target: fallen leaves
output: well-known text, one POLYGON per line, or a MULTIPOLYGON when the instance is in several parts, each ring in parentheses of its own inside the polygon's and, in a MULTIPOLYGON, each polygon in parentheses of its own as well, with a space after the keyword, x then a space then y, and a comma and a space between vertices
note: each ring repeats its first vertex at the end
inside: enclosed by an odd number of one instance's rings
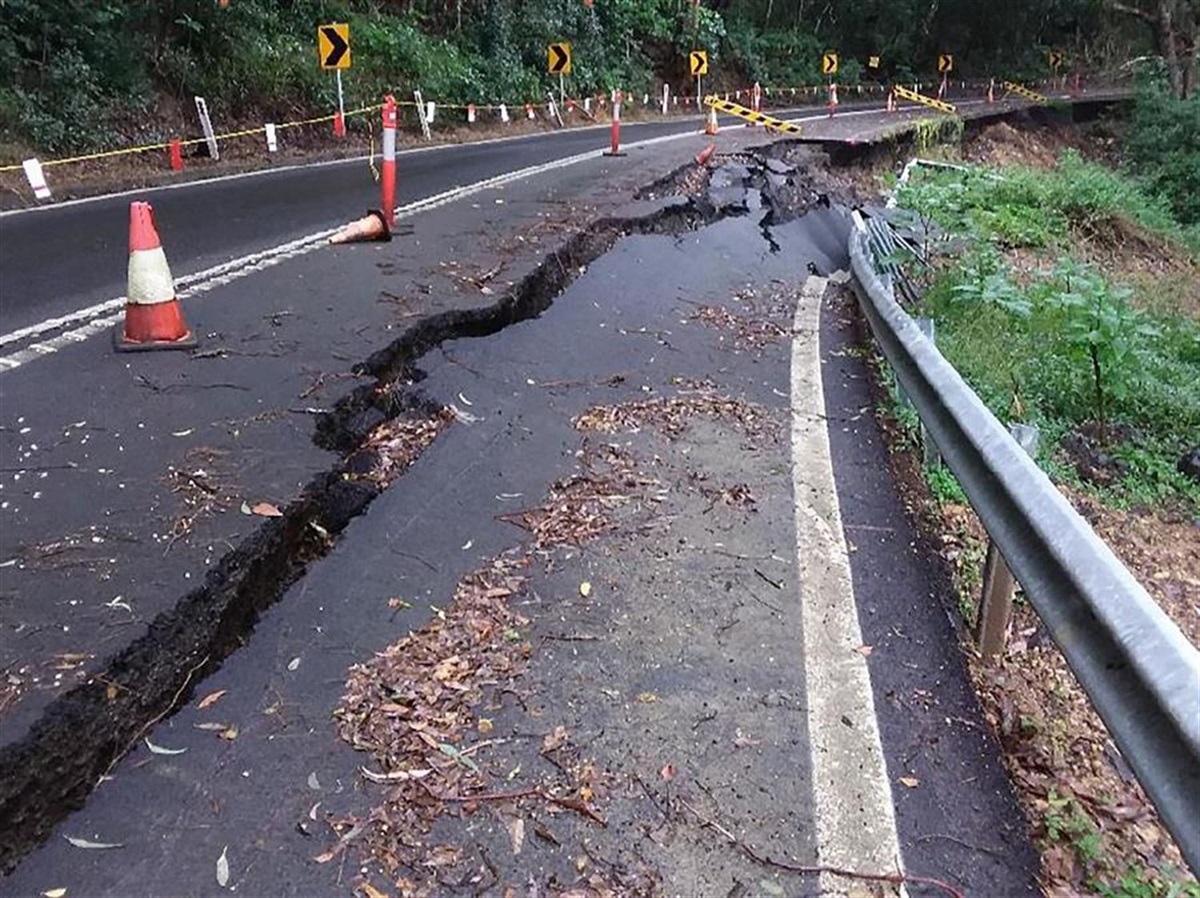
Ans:
POLYGON ((662 767, 660 774, 663 780, 669 782, 675 778, 676 774, 676 766, 672 763, 668 763, 662 767))
POLYGON ((171 749, 157 745, 148 738, 145 738, 144 741, 147 747, 153 754, 170 756, 175 755, 179 755, 187 752, 188 748, 171 749))
POLYGON ((509 822, 508 827, 513 854, 518 856, 521 852, 524 844, 525 836, 525 823, 523 818, 518 817, 509 822))
MULTIPOLYGON (((437 610, 427 626, 413 632, 363 664, 351 668, 346 694, 335 714, 340 735, 353 746, 370 753, 376 762, 361 768, 364 779, 388 787, 374 815, 388 827, 372 827, 366 847, 388 869, 428 869, 453 861, 449 850, 426 844, 419 836, 430 831, 444 810, 442 795, 459 797, 467 803, 484 782, 478 754, 495 741, 488 740, 465 746, 463 737, 474 731, 487 732, 492 721, 482 726, 477 706, 484 693, 510 681, 522 669, 532 649, 516 630, 527 622, 508 607, 511 600, 523 590, 525 558, 509 554, 461 580, 451 602, 437 610)), ((334 857, 340 849, 334 848, 317 858, 334 857)))
POLYGON ((569 738, 569 734, 565 727, 560 725, 543 738, 541 750, 543 754, 558 750, 566 744, 569 738))
POLYGON ((198 710, 205 710, 211 707, 219 701, 224 696, 228 693, 228 689, 220 689, 206 695, 198 702, 196 706, 198 710))
POLYGON ((41 894, 46 898, 65 898, 68 889, 61 887, 45 891, 41 894))
POLYGON ((915 777, 905 776, 898 779, 900 783, 910 789, 915 788, 920 785, 920 780, 915 777))
POLYGON ((230 877, 230 870, 226 846, 222 851, 216 862, 216 879, 219 886, 223 888, 227 887, 230 877))
POLYGON ((123 843, 113 843, 96 841, 64 835, 64 839, 74 847, 89 850, 105 850, 123 848, 123 843))
POLYGON ((251 515, 266 517, 283 517, 283 514, 278 507, 268 502, 259 502, 250 508, 251 515))
POLYGON ((455 418, 454 412, 444 407, 422 417, 398 417, 382 423, 375 428, 347 463, 350 470, 346 476, 352 479, 367 480, 385 488, 408 468, 455 418))
POLYGON ((683 434, 692 418, 699 417, 730 424, 738 428, 748 438, 776 438, 780 430, 779 424, 763 406, 738 398, 723 396, 708 389, 679 395, 609 406, 594 406, 574 419, 573 423, 577 430, 606 433, 635 432, 647 426, 654 426, 670 439, 675 439, 683 434))
POLYGON ((587 581, 582 581, 579 586, 579 592, 581 596, 585 598, 589 597, 592 591, 592 587, 591 583, 587 581))

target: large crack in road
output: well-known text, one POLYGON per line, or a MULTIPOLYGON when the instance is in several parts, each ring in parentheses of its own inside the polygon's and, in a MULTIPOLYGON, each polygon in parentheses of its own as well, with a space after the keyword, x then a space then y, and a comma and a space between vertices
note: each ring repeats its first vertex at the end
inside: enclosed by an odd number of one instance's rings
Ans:
MULTIPOLYGON (((730 215, 746 214, 750 200, 767 181, 765 162, 751 170, 739 161, 718 171, 733 201, 715 204, 711 196, 678 196, 662 201, 650 215, 595 221, 549 254, 532 273, 490 306, 429 316, 361 364, 359 372, 373 377, 319 418, 315 438, 320 447, 338 452, 343 460, 305 485, 299 497, 216 562, 200 588, 187 593, 151 624, 148 633, 93 672, 89 682, 54 700, 22 738, 3 747, 0 766, 9 772, 0 783, 0 865, 9 870, 30 847, 44 839, 63 816, 76 806, 153 724, 168 714, 231 654, 244 644, 259 617, 304 575, 312 561, 325 555, 350 521, 364 512, 389 481, 368 474, 380 465, 377 434, 395 420, 418 422, 437 418, 444 408, 409 387, 417 375, 415 365, 427 352, 451 339, 486 336, 543 313, 580 273, 628 234, 686 234, 730 215)), ((808 202, 821 200, 806 172, 793 178, 772 174, 768 218, 795 217, 808 202), (805 185, 790 200, 778 192, 792 183, 805 185)), ((404 468, 416 458, 423 446, 405 453, 404 468)), ((689 166, 671 176, 676 183, 695 169, 689 166)))

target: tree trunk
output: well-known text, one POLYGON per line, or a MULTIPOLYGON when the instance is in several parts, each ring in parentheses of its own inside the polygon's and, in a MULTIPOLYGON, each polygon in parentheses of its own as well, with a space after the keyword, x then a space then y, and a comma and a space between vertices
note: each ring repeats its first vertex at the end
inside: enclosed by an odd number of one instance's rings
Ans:
POLYGON ((1109 0, 1111 9, 1144 21, 1151 29, 1156 47, 1165 64, 1169 81, 1174 95, 1185 100, 1195 88, 1197 39, 1200 28, 1196 11, 1190 0, 1154 0, 1153 11, 1116 0, 1109 0))

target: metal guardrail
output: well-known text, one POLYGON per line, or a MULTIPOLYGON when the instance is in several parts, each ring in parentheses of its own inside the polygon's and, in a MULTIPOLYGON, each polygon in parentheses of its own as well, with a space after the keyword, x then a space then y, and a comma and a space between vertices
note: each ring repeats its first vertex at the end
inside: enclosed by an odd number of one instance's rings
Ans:
POLYGON ((1200 654, 1084 520, 899 305, 876 269, 866 225, 856 212, 849 247, 856 289, 866 318, 899 383, 1033 606, 1177 843, 1192 870, 1200 874, 1200 654))

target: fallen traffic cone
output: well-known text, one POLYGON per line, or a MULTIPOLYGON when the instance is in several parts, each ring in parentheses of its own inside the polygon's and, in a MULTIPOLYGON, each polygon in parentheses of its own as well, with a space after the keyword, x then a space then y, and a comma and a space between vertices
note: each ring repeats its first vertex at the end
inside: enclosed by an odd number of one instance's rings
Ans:
POLYGON ((710 107, 703 134, 714 136, 719 133, 719 124, 715 107, 710 107))
POLYGON ((392 237, 383 212, 378 210, 369 210, 364 217, 348 224, 329 238, 329 244, 340 244, 377 241, 389 241, 392 237))
POLYGON ((716 148, 715 145, 710 143, 695 156, 695 161, 698 165, 703 166, 707 163, 714 153, 716 148))
POLYGON ((197 346, 197 341, 185 321, 175 291, 173 279, 153 221, 152 206, 145 202, 132 202, 130 208, 130 222, 127 300, 123 330, 114 332, 114 346, 119 351, 130 351, 164 349, 187 349, 197 346))

